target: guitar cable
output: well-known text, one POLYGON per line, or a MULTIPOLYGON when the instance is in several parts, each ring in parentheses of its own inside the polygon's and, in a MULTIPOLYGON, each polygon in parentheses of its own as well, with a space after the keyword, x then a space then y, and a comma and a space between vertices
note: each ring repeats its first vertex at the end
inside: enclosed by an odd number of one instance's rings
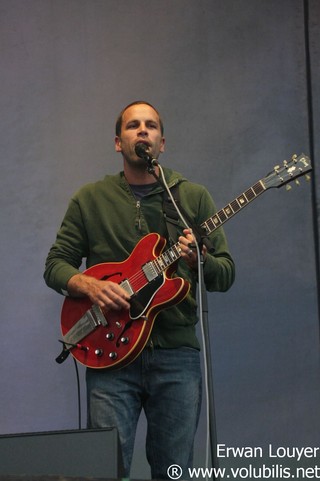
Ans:
POLYGON ((73 357, 74 364, 75 368, 77 384, 77 391, 78 409, 78 429, 80 430, 82 429, 81 420, 81 397, 80 380, 79 375, 78 364, 75 358, 73 357))

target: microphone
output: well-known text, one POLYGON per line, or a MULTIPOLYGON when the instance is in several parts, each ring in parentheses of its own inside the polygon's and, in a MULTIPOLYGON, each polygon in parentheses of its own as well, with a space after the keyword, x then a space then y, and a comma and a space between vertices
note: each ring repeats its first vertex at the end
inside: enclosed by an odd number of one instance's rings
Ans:
POLYGON ((149 147, 148 145, 142 142, 138 142, 135 146, 135 151, 136 155, 146 161, 148 164, 149 168, 153 168, 154 165, 157 165, 157 160, 148 152, 147 151, 149 147))

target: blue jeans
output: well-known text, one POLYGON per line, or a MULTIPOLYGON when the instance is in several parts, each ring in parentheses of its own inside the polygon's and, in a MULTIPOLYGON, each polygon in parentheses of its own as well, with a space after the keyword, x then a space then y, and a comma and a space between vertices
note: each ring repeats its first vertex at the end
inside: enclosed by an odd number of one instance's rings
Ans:
POLYGON ((146 455, 151 468, 152 479, 168 479, 167 468, 173 464, 178 464, 183 470, 183 480, 189 476, 187 468, 192 466, 193 458, 193 444, 199 417, 201 401, 201 381, 200 356, 197 350, 185 347, 175 349, 145 348, 138 358, 128 366, 122 369, 115 371, 95 369, 87 369, 88 428, 101 428, 111 426, 116 426, 118 430, 123 459, 125 477, 129 477, 135 438, 136 429, 141 410, 144 409, 147 421, 146 455))

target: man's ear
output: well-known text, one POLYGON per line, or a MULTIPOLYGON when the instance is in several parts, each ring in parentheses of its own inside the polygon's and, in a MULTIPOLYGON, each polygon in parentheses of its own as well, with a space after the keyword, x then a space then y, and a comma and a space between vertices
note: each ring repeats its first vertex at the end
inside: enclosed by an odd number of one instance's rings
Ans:
POLYGON ((119 136, 116 136, 115 139, 115 148, 116 152, 121 152, 122 150, 121 145, 121 141, 119 136))
POLYGON ((166 138, 162 137, 159 151, 162 153, 164 152, 165 148, 165 139, 166 138))

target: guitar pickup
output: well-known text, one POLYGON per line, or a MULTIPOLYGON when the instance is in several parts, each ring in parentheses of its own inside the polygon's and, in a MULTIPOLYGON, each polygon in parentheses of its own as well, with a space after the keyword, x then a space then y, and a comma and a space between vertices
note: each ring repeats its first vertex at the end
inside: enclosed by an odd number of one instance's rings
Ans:
POLYGON ((126 279, 119 283, 119 285, 128 293, 131 298, 135 293, 134 290, 132 288, 130 283, 128 279, 126 279))
POLYGON ((159 274, 156 269, 153 262, 149 262, 142 266, 142 269, 148 281, 149 282, 150 282, 157 278, 159 274))

